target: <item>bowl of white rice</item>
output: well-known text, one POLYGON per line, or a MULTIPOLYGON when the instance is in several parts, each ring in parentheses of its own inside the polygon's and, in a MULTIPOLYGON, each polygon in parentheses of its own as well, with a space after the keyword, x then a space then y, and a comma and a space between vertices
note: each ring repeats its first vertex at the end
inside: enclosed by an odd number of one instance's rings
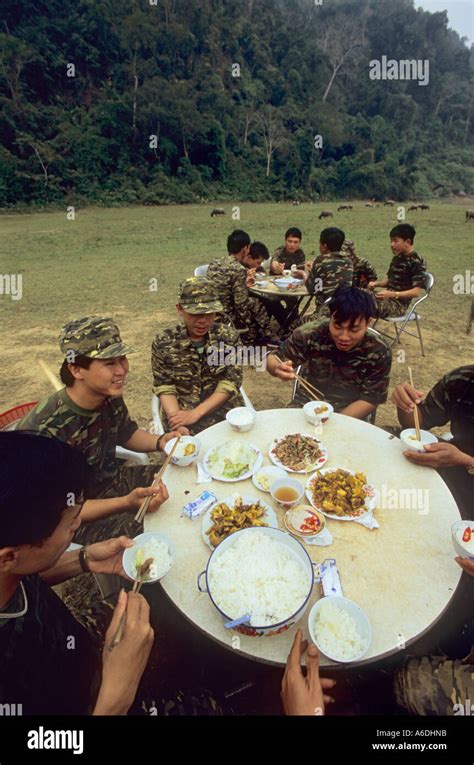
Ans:
POLYGON ((342 663, 347 663, 359 660, 368 652, 372 637, 372 632, 369 620, 365 612, 354 602, 344 597, 338 596, 322 597, 312 608, 308 617, 308 628, 312 640, 323 654, 334 661, 342 663))
POLYGON ((130 578, 135 580, 140 579, 139 574, 140 567, 149 557, 154 559, 143 579, 144 584, 152 583, 158 581, 166 575, 172 567, 175 557, 174 547, 171 541, 165 536, 159 533, 153 532, 145 532, 134 538, 134 546, 124 550, 123 557, 123 567, 126 573, 130 578))
POLYGON ((228 411, 226 415, 226 419, 233 429, 239 432, 245 432, 250 430, 256 422, 256 414, 248 407, 243 407, 237 407, 228 411))
POLYGON ((201 592, 207 592, 213 604, 226 623, 232 622, 248 613, 250 619, 245 623, 233 628, 245 635, 259 637, 279 634, 289 629, 303 614, 307 607, 312 590, 314 578, 312 562, 308 554, 300 542, 279 529, 256 527, 241 530, 224 539, 215 549, 209 559, 206 570, 198 575, 198 587, 201 592))

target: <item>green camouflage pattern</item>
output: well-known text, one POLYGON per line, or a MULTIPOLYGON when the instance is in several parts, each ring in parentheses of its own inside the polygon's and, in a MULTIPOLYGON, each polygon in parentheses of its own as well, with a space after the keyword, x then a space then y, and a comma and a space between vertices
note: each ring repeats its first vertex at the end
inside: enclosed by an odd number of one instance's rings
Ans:
POLYGON ((183 282, 180 286, 178 302, 183 310, 191 314, 208 314, 223 311, 223 307, 218 295, 217 291, 211 281, 205 277, 190 277, 183 282))
POLYGON ((353 281, 352 286, 361 288, 365 288, 370 281, 378 281, 378 276, 376 270, 368 261, 358 256, 355 249, 355 243, 351 240, 346 240, 342 246, 341 253, 349 257, 353 264, 354 270, 353 281))
MULTIPOLYGON (((298 365, 302 365, 301 376, 306 379, 323 393, 327 401, 333 405, 335 411, 339 411, 358 399, 377 405, 384 403, 387 397, 391 365, 391 352, 386 344, 368 331, 361 342, 353 350, 346 352, 338 350, 330 334, 328 320, 320 323, 307 323, 296 329, 279 349, 278 356, 285 360, 291 360, 295 369, 298 365)), ((299 403, 303 404, 312 399, 303 387, 299 386, 295 400, 299 403)))
POLYGON ((241 366, 222 363, 240 345, 239 336, 233 328, 215 322, 210 328, 205 342, 204 351, 200 354, 188 336, 185 326, 179 325, 158 333, 152 344, 152 357, 153 391, 158 397, 163 394, 176 395, 180 409, 188 410, 193 409, 215 392, 218 391, 230 393, 230 397, 222 407, 203 417, 200 421, 189 427, 192 433, 196 433, 224 419, 227 412, 234 407, 244 405, 239 391, 243 376, 241 366), (217 350, 222 352, 217 357, 217 350))
POLYGON ((246 285, 247 269, 235 260, 232 255, 228 254, 210 262, 206 277, 211 280, 216 288, 223 306, 225 315, 235 328, 247 330, 244 336, 245 344, 251 344, 262 336, 268 337, 272 335, 270 317, 263 303, 256 298, 251 296, 246 285))
POLYGON ((334 252, 327 254, 321 254, 314 259, 306 284, 309 293, 315 295, 316 303, 320 305, 324 303, 334 292, 340 285, 352 286, 354 275, 354 267, 350 258, 339 252, 334 252))
POLYGON ((291 266, 294 264, 300 267, 304 265, 306 258, 304 251, 300 248, 293 253, 287 253, 285 246, 279 246, 273 254, 272 259, 277 261, 279 263, 283 263, 285 269, 291 269, 291 266))
POLYGON ((429 715, 446 716, 462 715, 461 708, 465 714, 472 714, 471 706, 474 702, 474 664, 464 664, 459 660, 450 660, 444 656, 434 657, 411 658, 407 661, 404 667, 397 672, 394 683, 394 690, 398 705, 414 715, 424 716, 429 715))
POLYGON ((125 403, 122 397, 108 398, 99 409, 91 411, 80 408, 71 400, 66 389, 62 389, 43 400, 22 419, 18 426, 19 430, 35 431, 44 436, 55 437, 82 451, 93 472, 93 480, 88 496, 94 498, 102 496, 119 477, 119 463, 115 455, 116 445, 124 445, 138 428, 137 423, 131 420, 125 403))
POLYGON ((474 456, 474 365, 464 365, 453 370, 443 376, 430 391, 420 406, 424 428, 427 429, 451 423, 450 428, 454 438, 453 442, 463 451, 474 456))
MULTIPOLYGON (((403 254, 394 255, 387 274, 388 284, 385 289, 392 291, 399 292, 410 290, 416 287, 425 288, 425 274, 427 266, 425 260, 415 251, 407 255, 403 254)), ((411 298, 403 298, 395 299, 391 298, 383 301, 376 301, 377 305, 377 314, 378 318, 385 318, 403 316, 407 311, 407 309, 411 302, 411 298)))
POLYGON ((118 327, 110 317, 84 317, 67 323, 62 327, 59 340, 60 349, 64 356, 68 355, 72 352, 76 355, 82 355, 89 358, 102 360, 120 357, 136 352, 133 348, 122 342, 118 327))

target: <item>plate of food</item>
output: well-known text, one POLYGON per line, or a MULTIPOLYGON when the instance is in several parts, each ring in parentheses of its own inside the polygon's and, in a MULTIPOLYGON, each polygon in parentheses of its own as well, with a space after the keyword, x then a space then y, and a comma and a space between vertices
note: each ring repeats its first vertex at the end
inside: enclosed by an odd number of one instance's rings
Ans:
POLYGON ((257 470, 261 467, 263 460, 262 452, 257 447, 246 441, 238 439, 229 441, 211 447, 204 456, 203 463, 206 470, 212 478, 218 480, 226 482, 234 482, 247 479, 257 470))
POLYGON ((275 511, 267 504, 261 500, 247 495, 243 496, 236 493, 222 501, 214 504, 203 516, 201 530, 203 540, 212 549, 232 533, 251 527, 269 527, 278 528, 278 521, 275 511))
POLYGON ((306 486, 306 496, 314 508, 330 518, 347 521, 352 521, 360 518, 375 509, 376 505, 375 489, 367 483, 366 473, 352 471, 340 468, 327 468, 319 471, 309 479, 306 486))
POLYGON ((271 443, 269 451, 269 457, 275 465, 289 472, 302 473, 312 472, 322 467, 328 461, 328 453, 326 447, 314 435, 306 434, 291 434, 276 439, 271 443))
POLYGON ((286 477, 286 471, 282 468, 273 465, 271 466, 265 466, 259 469, 259 471, 254 473, 252 477, 252 481, 255 487, 260 490, 265 492, 270 493, 270 487, 273 482, 279 479, 286 477))

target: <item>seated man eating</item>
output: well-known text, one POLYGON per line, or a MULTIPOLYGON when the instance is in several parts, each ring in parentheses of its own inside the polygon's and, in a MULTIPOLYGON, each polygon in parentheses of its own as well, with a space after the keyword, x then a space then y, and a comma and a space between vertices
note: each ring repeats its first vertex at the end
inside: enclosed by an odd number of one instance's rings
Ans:
MULTIPOLYGON (((338 287, 329 303, 330 321, 307 323, 296 329, 278 350, 279 361, 275 355, 267 356, 267 369, 270 374, 285 381, 295 379, 294 366, 302 365, 301 375, 324 394, 325 400, 332 404, 336 412, 361 419, 367 418, 378 406, 386 401, 391 367, 391 352, 385 343, 369 331, 369 323, 374 313, 374 304, 370 294, 355 287, 338 287)), ((312 398, 301 385, 295 398, 295 402, 302 405, 312 398)))
POLYGON ((153 391, 160 400, 160 406, 170 426, 174 429, 185 426, 194 434, 224 419, 228 410, 244 404, 239 390, 242 383, 242 369, 237 363, 238 334, 233 327, 215 322, 216 313, 222 310, 222 304, 211 281, 204 277, 190 277, 181 285, 177 310, 182 323, 157 334, 152 345, 152 368, 154 383, 153 391))

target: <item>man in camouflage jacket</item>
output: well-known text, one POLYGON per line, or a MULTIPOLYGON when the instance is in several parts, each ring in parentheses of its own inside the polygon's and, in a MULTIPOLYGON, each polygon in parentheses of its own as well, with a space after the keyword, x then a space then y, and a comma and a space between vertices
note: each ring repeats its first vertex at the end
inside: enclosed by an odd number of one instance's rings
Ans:
POLYGON ((341 249, 341 254, 349 257, 352 262, 354 268, 354 272, 352 285, 355 287, 366 288, 369 282, 377 280, 378 276, 374 267, 366 260, 360 257, 356 254, 354 241, 346 239, 341 249))
POLYGON ((127 355, 135 351, 121 340, 118 327, 109 317, 88 317, 71 321, 61 329, 60 346, 64 359, 60 372, 61 379, 65 387, 41 402, 23 418, 18 428, 57 438, 80 450, 85 456, 92 470, 92 477, 81 514, 82 525, 76 534, 74 542, 89 543, 122 534, 133 537, 143 529, 133 518, 146 496, 153 495, 148 510, 155 511, 167 497, 166 487, 162 484, 152 490, 150 486, 157 468, 156 464, 141 466, 125 466, 114 456, 118 445, 140 452, 154 452, 162 449, 167 440, 177 434, 168 434, 160 439, 140 429, 130 417, 122 393, 128 370, 127 355))
POLYGON ((183 323, 157 334, 152 345, 152 369, 154 382, 153 390, 160 400, 160 406, 171 428, 186 426, 194 434, 224 419, 226 414, 231 408, 244 405, 239 390, 242 383, 242 371, 238 361, 239 336, 232 327, 214 322, 216 315, 223 307, 213 283, 206 277, 191 277, 181 285, 177 309, 183 323))

